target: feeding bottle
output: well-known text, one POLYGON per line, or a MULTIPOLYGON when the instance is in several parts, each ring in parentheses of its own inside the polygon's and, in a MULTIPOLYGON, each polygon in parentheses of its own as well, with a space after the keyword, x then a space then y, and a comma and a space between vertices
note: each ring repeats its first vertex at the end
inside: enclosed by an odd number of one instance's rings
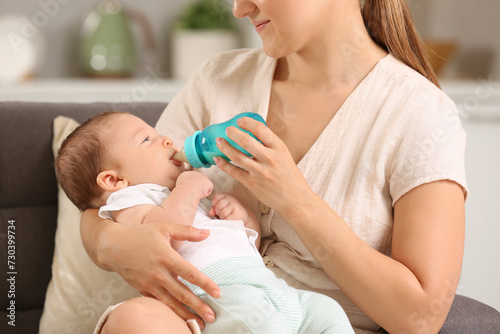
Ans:
POLYGON ((197 131, 185 140, 184 146, 181 151, 174 155, 174 159, 188 163, 195 168, 199 168, 203 167, 208 168, 215 164, 214 157, 220 157, 229 161, 229 158, 222 153, 217 147, 216 142, 216 138, 223 138, 233 146, 248 156, 252 155, 232 140, 226 136, 226 128, 233 126, 250 135, 255 138, 257 138, 250 132, 240 128, 237 124, 238 119, 246 116, 266 124, 263 118, 258 114, 250 112, 245 112, 237 115, 231 119, 225 122, 211 125, 201 131, 197 131))

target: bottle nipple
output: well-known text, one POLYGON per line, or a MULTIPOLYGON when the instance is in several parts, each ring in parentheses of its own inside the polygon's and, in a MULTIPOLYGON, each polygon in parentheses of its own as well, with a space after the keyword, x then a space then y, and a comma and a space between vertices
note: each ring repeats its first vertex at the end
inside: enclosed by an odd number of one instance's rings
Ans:
POLYGON ((189 163, 189 161, 186 156, 184 147, 183 149, 182 147, 181 151, 178 152, 174 154, 173 159, 177 160, 182 162, 189 163))

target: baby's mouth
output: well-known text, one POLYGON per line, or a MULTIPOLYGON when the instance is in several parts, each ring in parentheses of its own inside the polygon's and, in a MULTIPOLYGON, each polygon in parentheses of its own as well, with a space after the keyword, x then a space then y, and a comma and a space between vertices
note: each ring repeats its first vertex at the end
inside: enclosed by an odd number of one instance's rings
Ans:
POLYGON ((178 167, 182 166, 183 163, 179 161, 174 159, 170 159, 170 160, 174 165, 178 167))
POLYGON ((177 153, 178 152, 174 152, 170 158, 169 160, 176 166, 179 167, 183 165, 183 162, 180 161, 174 158, 177 153))

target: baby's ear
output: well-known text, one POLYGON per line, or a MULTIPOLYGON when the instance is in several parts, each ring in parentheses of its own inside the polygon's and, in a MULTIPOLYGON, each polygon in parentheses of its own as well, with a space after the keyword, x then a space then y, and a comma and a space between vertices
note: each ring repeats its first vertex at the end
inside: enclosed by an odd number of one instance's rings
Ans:
POLYGON ((97 177, 97 183, 104 191, 109 192, 114 192, 118 190, 122 189, 128 186, 128 181, 125 179, 119 177, 118 173, 114 170, 107 170, 100 173, 97 177))

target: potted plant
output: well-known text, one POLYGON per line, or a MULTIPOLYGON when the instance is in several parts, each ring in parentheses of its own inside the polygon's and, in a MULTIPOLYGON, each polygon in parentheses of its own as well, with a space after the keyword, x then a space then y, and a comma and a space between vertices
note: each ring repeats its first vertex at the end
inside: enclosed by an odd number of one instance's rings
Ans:
POLYGON ((237 48, 239 47, 239 41, 236 32, 236 27, 229 3, 224 0, 195 0, 187 5, 175 23, 172 39, 172 72, 174 77, 184 79, 188 77, 205 61, 217 53, 237 48))

